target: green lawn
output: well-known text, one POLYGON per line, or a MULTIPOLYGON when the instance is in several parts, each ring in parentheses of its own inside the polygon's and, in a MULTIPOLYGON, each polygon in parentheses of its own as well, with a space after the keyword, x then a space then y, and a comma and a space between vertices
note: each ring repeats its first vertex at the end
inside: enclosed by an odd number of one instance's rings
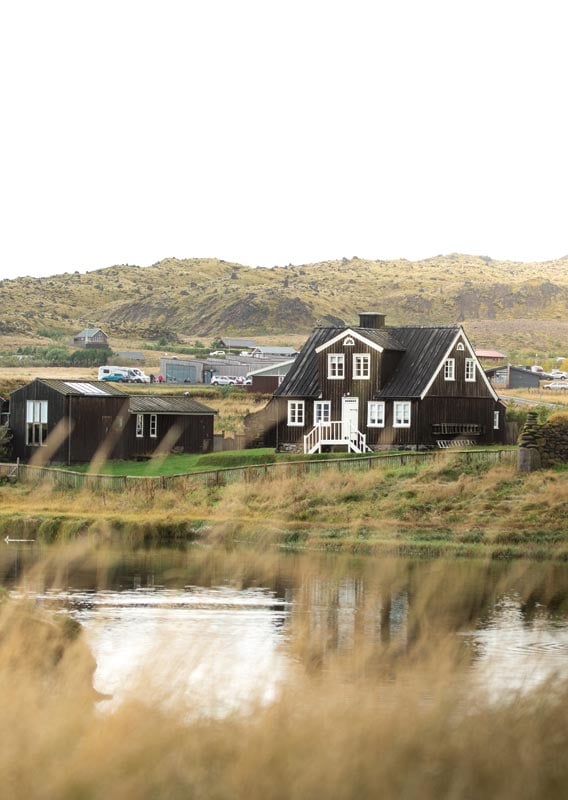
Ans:
MULTIPOLYGON (((137 476, 153 476, 183 474, 198 471, 212 470, 285 461, 316 459, 332 459, 358 456, 351 453, 333 453, 308 456, 301 454, 277 453, 271 448, 258 448, 249 450, 233 450, 224 452, 205 454, 183 454, 167 456, 164 460, 158 459, 152 459, 145 461, 108 461, 101 472, 105 474, 137 476)), ((61 467, 72 471, 85 472, 90 468, 88 463, 61 467)))

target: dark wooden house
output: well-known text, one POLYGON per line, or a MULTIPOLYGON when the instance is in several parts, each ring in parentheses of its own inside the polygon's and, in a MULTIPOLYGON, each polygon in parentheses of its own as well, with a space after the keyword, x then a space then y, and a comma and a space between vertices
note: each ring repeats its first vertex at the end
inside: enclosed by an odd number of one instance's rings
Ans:
POLYGON ((46 463, 79 463, 104 458, 127 459, 175 449, 181 452, 206 452, 213 448, 213 432, 214 410, 186 396, 142 395, 130 396, 108 382, 37 379, 9 395, 9 425, 13 435, 13 456, 27 462, 32 459, 46 463))
POLYGON ((73 342, 77 347, 108 347, 108 338, 105 332, 99 328, 92 327, 84 329, 73 337, 73 342))
POLYGON ((502 443, 505 429, 504 407, 484 372, 464 331, 460 325, 386 327, 384 315, 370 312, 361 314, 358 326, 315 329, 265 409, 245 418, 249 446, 261 445, 310 453, 341 446, 355 452, 396 448, 445 447, 457 442, 483 444, 502 443))

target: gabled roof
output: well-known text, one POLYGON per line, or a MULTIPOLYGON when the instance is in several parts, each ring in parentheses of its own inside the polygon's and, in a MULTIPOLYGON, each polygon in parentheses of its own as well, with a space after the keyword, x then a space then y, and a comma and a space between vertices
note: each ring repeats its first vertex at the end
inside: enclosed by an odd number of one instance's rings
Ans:
POLYGON ((74 338, 91 338, 95 336, 99 332, 106 336, 105 332, 100 328, 84 328, 80 333, 76 334, 74 338))
POLYGON ((289 361, 281 362, 276 364, 272 363, 259 369, 254 370, 247 373, 248 376, 256 376, 260 375, 271 376, 281 376, 287 374, 291 367, 296 362, 293 360, 287 360, 289 361))
POLYGON ((202 404, 188 396, 182 395, 136 395, 129 398, 129 413, 133 414, 144 413, 160 414, 183 415, 204 415, 208 414, 212 415, 217 413, 214 409, 202 404))
POLYGON ((489 349, 475 348, 475 354, 478 358, 491 359, 505 359, 506 355, 496 350, 489 349))
POLYGON ((430 327, 424 326, 411 326, 392 329, 405 351, 392 377, 379 393, 378 398, 406 398, 422 396, 461 329, 459 325, 430 327))
POLYGON ((107 381, 75 380, 49 379, 37 378, 35 380, 66 396, 118 396, 127 397, 124 392, 112 383, 107 381))
POLYGON ((370 329, 352 326, 348 328, 342 327, 320 327, 315 329, 302 348, 294 363, 293 367, 275 392, 275 395, 318 397, 321 392, 318 379, 317 358, 317 350, 339 338, 348 331, 356 332, 359 338, 366 339, 384 349, 400 351, 404 348, 392 332, 399 330, 390 328, 370 329))
MULTIPOLYGON (((308 397, 318 398, 321 393, 317 364, 317 351, 325 349, 325 345, 340 340, 346 332, 357 332, 357 339, 365 339, 382 349, 399 352, 400 360, 392 376, 377 395, 377 399, 423 397, 459 334, 473 357, 473 351, 460 325, 444 326, 420 326, 386 327, 371 329, 357 327, 345 328, 316 328, 306 342, 296 359, 293 367, 275 392, 275 396, 308 397)), ((492 389, 484 374, 480 371, 492 394, 492 389)))
POLYGON ((300 351, 294 362, 294 368, 290 371, 276 390, 274 395, 318 397, 320 393, 320 389, 318 380, 317 359, 316 348, 323 344, 345 328, 316 328, 312 333, 300 351))
POLYGON ((252 348, 256 347, 256 343, 254 340, 242 338, 223 337, 219 340, 227 347, 234 348, 252 348))
POLYGON ((254 353, 258 353, 262 355, 281 355, 288 356, 295 355, 297 351, 293 347, 285 346, 277 346, 273 347, 265 346, 255 346, 254 353))
POLYGON ((376 329, 363 329, 355 327, 349 327, 351 328, 341 329, 340 332, 324 343, 316 348, 316 353, 334 345, 347 337, 351 337, 379 351, 388 350, 402 351, 405 350, 386 328, 376 329))

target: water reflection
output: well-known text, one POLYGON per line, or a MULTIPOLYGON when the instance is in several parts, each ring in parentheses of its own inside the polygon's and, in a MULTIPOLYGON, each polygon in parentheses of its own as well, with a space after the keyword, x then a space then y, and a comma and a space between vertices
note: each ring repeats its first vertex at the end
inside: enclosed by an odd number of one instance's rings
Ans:
POLYGON ((554 674, 568 675, 568 567, 563 564, 419 561, 400 559, 354 558, 316 554, 261 554, 245 550, 237 552, 193 547, 142 551, 98 551, 82 553, 7 548, 0 553, 0 574, 3 585, 31 594, 48 607, 66 609, 84 624, 98 665, 94 683, 100 692, 113 695, 105 704, 110 709, 137 696, 167 706, 184 704, 188 714, 204 713, 220 715, 270 701, 308 651, 297 643, 306 640, 321 667, 332 655, 373 649, 380 654, 393 647, 407 656, 449 635, 464 645, 478 684, 498 697, 505 690, 531 687, 554 674))

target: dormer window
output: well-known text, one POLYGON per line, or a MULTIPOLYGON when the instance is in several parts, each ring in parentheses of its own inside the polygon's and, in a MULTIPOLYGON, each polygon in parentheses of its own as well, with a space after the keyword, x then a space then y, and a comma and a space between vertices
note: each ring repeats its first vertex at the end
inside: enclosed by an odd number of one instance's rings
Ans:
POLYGON ((333 353, 328 355, 328 379, 334 380, 343 379, 345 375, 345 359, 344 354, 339 354, 333 353))
POLYGON ((370 379, 370 354, 353 354, 353 379, 370 379))

